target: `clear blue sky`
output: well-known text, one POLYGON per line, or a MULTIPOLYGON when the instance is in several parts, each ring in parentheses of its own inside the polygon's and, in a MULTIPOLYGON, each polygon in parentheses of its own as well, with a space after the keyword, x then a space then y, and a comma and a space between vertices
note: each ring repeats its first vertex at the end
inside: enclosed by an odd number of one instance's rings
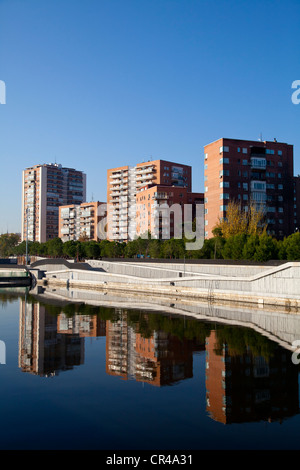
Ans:
POLYGON ((190 164, 193 170, 193 191, 203 191, 203 147, 208 143, 222 137, 249 139, 277 140, 294 145, 294 174, 300 173, 300 106, 291 103, 292 81, 300 79, 300 0, 206 0, 0 0, 0 79, 6 83, 6 105, 0 105, 0 146, 1 168, 0 203, 0 232, 21 231, 21 181, 23 169, 34 164, 54 162, 85 171, 87 175, 87 199, 106 201, 106 169, 158 158, 190 164))

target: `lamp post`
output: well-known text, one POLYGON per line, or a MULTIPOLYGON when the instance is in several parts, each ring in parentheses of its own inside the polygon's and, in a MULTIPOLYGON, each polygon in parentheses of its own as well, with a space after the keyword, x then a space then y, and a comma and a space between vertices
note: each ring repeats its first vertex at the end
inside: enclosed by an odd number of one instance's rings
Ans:
POLYGON ((25 263, 27 267, 28 261, 28 220, 29 216, 28 218, 29 210, 27 206, 26 211, 26 256, 25 263))

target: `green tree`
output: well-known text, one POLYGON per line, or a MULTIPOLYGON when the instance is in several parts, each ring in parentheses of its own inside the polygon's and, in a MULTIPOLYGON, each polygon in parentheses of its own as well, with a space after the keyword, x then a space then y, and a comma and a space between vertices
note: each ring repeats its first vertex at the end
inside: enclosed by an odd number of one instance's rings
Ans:
POLYGON ((286 255, 286 259, 290 261, 296 260, 300 260, 300 233, 298 232, 293 234, 292 234, 285 239, 284 242, 284 248, 286 255))
POLYGON ((278 248, 276 240, 266 233, 263 233, 259 238, 259 242, 258 244, 253 258, 254 260, 262 262, 278 258, 278 248))
POLYGON ((161 241, 157 239, 155 239, 151 241, 149 248, 149 253, 150 257, 156 259, 161 257, 162 245, 161 241))
POLYGON ((84 249, 85 257, 89 259, 95 259, 99 258, 100 254, 100 248, 99 243, 98 243, 95 241, 88 241, 90 242, 86 242, 82 243, 84 249))
POLYGON ((194 259, 223 259, 222 249, 225 242, 223 238, 221 237, 211 237, 213 238, 205 239, 202 248, 199 250, 192 252, 191 257, 194 259))
POLYGON ((58 237, 53 239, 52 239, 47 242, 48 248, 48 252, 49 256, 55 257, 59 257, 63 255, 63 244, 62 240, 58 237))
POLYGON ((139 246, 136 239, 131 241, 129 241, 126 246, 124 252, 125 257, 128 258, 132 258, 136 256, 139 252, 139 246))
POLYGON ((72 258, 72 259, 76 258, 78 249, 78 245, 75 240, 70 240, 63 243, 63 252, 62 254, 68 258, 72 258))
POLYGON ((253 234, 248 236, 242 249, 242 258, 246 260, 253 260, 256 252, 256 249, 259 243, 259 237, 257 234, 253 234))
POLYGON ((19 242, 21 240, 20 239, 19 235, 13 233, 11 234, 2 234, 0 237, 0 256, 2 257, 6 257, 13 256, 14 254, 15 248, 19 242))
POLYGON ((29 254, 35 256, 39 256, 41 251, 41 247, 39 242, 35 241, 36 242, 32 242, 29 249, 29 254))
MULTIPOLYGON (((24 241, 22 242, 16 246, 15 246, 13 251, 15 256, 21 256, 26 254, 26 241, 24 241)), ((30 240, 28 243, 28 250, 29 250, 32 243, 30 240)))
POLYGON ((225 242, 222 252, 224 259, 227 259, 238 260, 243 258, 243 249, 245 244, 247 240, 247 237, 246 233, 238 233, 238 234, 228 237, 225 242))
POLYGON ((185 254, 186 254, 184 242, 182 239, 176 239, 173 238, 166 240, 163 242, 162 249, 163 256, 166 258, 173 258, 177 259, 180 258, 184 258, 185 254))

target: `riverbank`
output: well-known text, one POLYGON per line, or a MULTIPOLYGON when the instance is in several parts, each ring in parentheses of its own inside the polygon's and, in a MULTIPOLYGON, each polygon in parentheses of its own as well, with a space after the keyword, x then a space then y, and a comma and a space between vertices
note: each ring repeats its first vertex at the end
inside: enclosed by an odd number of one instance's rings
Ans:
POLYGON ((175 263, 145 263, 141 264, 133 262, 113 262, 102 260, 93 260, 87 261, 80 266, 67 262, 50 262, 46 260, 41 260, 32 267, 31 272, 36 276, 38 285, 47 285, 52 287, 85 289, 111 292, 125 294, 129 292, 136 295, 151 295, 167 297, 171 300, 176 298, 215 302, 229 304, 237 303, 242 304, 270 305, 282 307, 286 310, 300 311, 300 262, 285 263, 277 266, 263 265, 236 265, 220 263, 211 265, 205 264, 186 265, 175 263))

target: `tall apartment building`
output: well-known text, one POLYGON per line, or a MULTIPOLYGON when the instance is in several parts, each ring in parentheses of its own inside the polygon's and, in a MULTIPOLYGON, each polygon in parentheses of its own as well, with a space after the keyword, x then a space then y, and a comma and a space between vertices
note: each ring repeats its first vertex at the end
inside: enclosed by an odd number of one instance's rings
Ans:
POLYGON ((125 166, 107 170, 107 217, 108 223, 107 238, 111 240, 126 241, 134 239, 137 232, 137 225, 136 221, 137 211, 137 203, 136 199, 137 193, 144 187, 163 185, 186 188, 187 191, 191 192, 191 167, 187 165, 179 164, 163 160, 156 160, 137 164, 133 167, 125 166))
POLYGON ((293 146, 275 141, 254 141, 223 138, 204 146, 204 180, 205 190, 204 194, 205 212, 205 237, 210 239, 213 230, 219 219, 225 218, 228 202, 235 201, 239 203, 244 211, 248 211, 250 203, 255 203, 264 208, 269 233, 276 236, 281 237, 291 234, 294 230, 294 197, 293 190, 294 186, 293 167, 293 146))
POLYGON ((58 164, 42 164, 29 167, 23 171, 22 188, 22 240, 27 239, 31 241, 45 242, 53 238, 58 237, 59 229, 59 205, 80 204, 86 200, 86 176, 83 172, 70 168, 65 168, 58 164))
POLYGON ((104 218, 106 210, 106 204, 98 201, 94 202, 86 202, 79 205, 65 205, 59 207, 59 232, 58 236, 62 239, 63 242, 74 240, 75 241, 81 239, 98 241, 98 237, 101 238, 98 232, 98 223, 104 218), (99 206, 105 206, 105 210, 101 211, 99 206))
POLYGON ((191 222, 195 219, 196 213, 196 204, 204 204, 204 197, 203 193, 197 193, 189 192, 187 188, 163 185, 147 185, 137 190, 136 199, 137 208, 136 215, 136 235, 141 236, 149 231, 152 238, 161 239, 168 239, 176 236, 180 239, 183 234, 182 228, 185 221, 189 218, 191 222), (187 207, 190 207, 190 215, 187 214, 187 207))
POLYGON ((300 230, 300 175, 294 177, 294 182, 293 189, 294 193, 293 202, 293 208, 294 214, 293 212, 294 218, 293 216, 294 228, 294 232, 299 232, 300 230))

